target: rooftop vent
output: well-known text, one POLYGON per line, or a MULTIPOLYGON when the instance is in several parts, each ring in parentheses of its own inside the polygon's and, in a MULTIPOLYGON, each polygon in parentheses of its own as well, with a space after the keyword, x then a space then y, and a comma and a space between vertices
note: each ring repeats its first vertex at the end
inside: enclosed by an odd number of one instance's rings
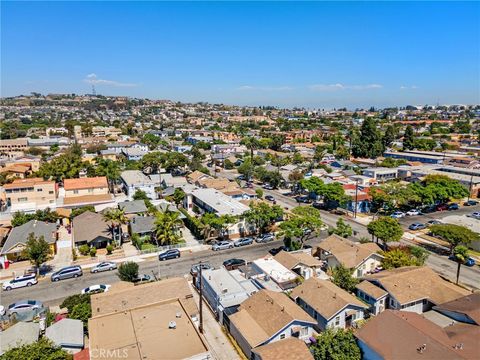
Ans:
POLYGON ((170 321, 168 326, 170 330, 171 329, 176 329, 176 322, 174 321, 170 321))
POLYGON ((176 314, 176 318, 181 318, 182 315, 181 312, 177 312, 176 314))

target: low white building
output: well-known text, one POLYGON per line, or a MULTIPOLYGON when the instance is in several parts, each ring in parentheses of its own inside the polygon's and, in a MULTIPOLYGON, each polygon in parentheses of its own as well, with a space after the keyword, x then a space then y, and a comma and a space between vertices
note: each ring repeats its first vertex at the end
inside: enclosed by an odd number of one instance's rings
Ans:
POLYGON ((138 189, 145 192, 149 198, 153 200, 158 199, 158 195, 155 189, 161 186, 160 182, 155 181, 150 177, 144 174, 138 170, 126 170, 121 173, 121 178, 124 188, 129 200, 133 200, 133 196, 138 189))
POLYGON ((267 257, 258 259, 252 262, 252 268, 265 274, 272 280, 283 290, 291 289, 297 285, 297 281, 298 275, 284 266, 272 257, 268 255, 267 257))

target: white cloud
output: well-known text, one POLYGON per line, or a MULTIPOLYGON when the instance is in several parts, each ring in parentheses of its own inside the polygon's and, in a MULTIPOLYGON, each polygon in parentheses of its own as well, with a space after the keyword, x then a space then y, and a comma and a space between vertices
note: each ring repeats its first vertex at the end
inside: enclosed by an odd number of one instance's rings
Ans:
POLYGON ((400 85, 400 90, 415 89, 419 88, 415 85, 410 86, 406 86, 402 85, 401 87, 400 85))
POLYGON ((237 90, 248 91, 246 90, 266 91, 285 91, 292 90, 295 88, 288 86, 269 87, 267 86, 255 86, 245 85, 237 88, 237 90))
POLYGON ((99 78, 98 77, 95 73, 92 73, 87 75, 85 79, 83 81, 90 84, 95 85, 115 86, 116 87, 133 87, 137 86, 137 84, 131 83, 124 83, 112 80, 108 80, 99 78))
POLYGON ((310 84, 309 89, 313 91, 328 92, 344 90, 361 90, 378 89, 383 88, 383 85, 377 84, 354 85, 347 85, 339 83, 335 83, 337 84, 317 84, 311 85, 310 84))

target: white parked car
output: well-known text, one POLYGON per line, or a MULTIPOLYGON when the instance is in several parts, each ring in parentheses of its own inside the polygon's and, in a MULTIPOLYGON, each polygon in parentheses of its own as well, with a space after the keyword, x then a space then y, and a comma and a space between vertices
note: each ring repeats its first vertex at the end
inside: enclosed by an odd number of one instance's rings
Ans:
POLYGON ((92 273, 96 273, 106 271, 110 271, 116 269, 117 267, 116 263, 110 261, 106 261, 98 264, 91 268, 90 272, 92 273))
POLYGON ((112 285, 99 284, 97 285, 93 285, 82 290, 81 294, 93 294, 98 293, 107 292, 111 286, 112 285))
POLYGON ((392 218, 396 218, 396 219, 405 217, 405 213, 404 213, 400 211, 397 211, 395 212, 390 215, 392 218))
POLYGON ((407 212, 406 213, 407 216, 416 216, 421 214, 422 213, 418 210, 416 209, 412 209, 407 212))
POLYGON ((4 316, 6 313, 5 307, 2 305, 0 305, 0 316, 4 316))
POLYGON ((28 275, 18 276, 11 280, 7 281, 2 284, 2 289, 8 291, 17 288, 25 287, 29 287, 38 283, 38 281, 35 274, 30 274, 28 275))

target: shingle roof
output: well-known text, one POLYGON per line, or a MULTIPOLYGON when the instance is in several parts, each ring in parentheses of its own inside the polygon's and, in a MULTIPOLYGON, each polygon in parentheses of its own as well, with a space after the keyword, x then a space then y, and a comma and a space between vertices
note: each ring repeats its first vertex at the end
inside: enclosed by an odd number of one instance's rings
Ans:
POLYGON ((266 345, 261 346, 252 350, 256 354, 260 357, 260 360, 313 360, 314 358, 304 341, 294 337, 290 337, 280 341, 276 341, 266 345))
POLYGON ((56 345, 64 347, 83 348, 84 342, 84 337, 83 324, 81 320, 71 319, 66 318, 59 321, 46 328, 45 336, 51 340, 56 345))
POLYGON ((9 349, 33 343, 37 341, 39 337, 40 329, 38 323, 28 322, 19 322, 5 330, 1 333, 0 350, 0 355, 8 351, 9 349))
POLYGON ((29 234, 32 233, 37 237, 43 236, 46 241, 50 244, 55 243, 56 239, 56 233, 57 229, 55 223, 47 223, 42 221, 34 220, 30 220, 30 221, 20 226, 13 228, 8 237, 1 251, 1 254, 9 253, 10 250, 19 245, 25 245, 27 241, 29 234))
POLYGON ((140 234, 149 232, 153 231, 154 227, 155 217, 153 216, 135 216, 130 223, 130 225, 132 233, 136 233, 140 234))
POLYGON ((74 190, 94 188, 99 188, 108 187, 107 177, 103 176, 101 177, 82 178, 74 179, 64 179, 64 189, 68 191, 69 190, 74 190))
POLYGON ((109 230, 109 225, 103 218, 102 214, 95 213, 87 211, 75 217, 72 222, 73 228, 73 236, 75 243, 80 242, 86 241, 89 243, 93 240, 98 237, 103 237, 107 239, 111 239, 111 234, 109 230))
POLYGON ((125 214, 130 214, 143 213, 148 211, 144 200, 135 200, 131 201, 120 202, 117 206, 121 209, 124 209, 125 214))
POLYGON ((478 292, 447 302, 446 302, 434 307, 434 310, 442 312, 445 311, 453 312, 463 314, 465 314, 478 325, 480 325, 480 293, 478 292))
POLYGON ((441 278, 431 269, 427 267, 418 267, 412 266, 388 270, 376 274, 365 276, 366 280, 379 282, 383 288, 387 291, 398 301, 403 304, 422 299, 427 298, 435 304, 441 304, 461 297, 470 294, 470 292, 447 281, 441 278))
POLYGON ((302 264, 309 267, 314 267, 321 266, 322 262, 316 259, 312 256, 304 252, 289 252, 281 251, 276 255, 275 254, 274 259, 287 268, 291 270, 292 269, 299 264, 302 264))
POLYGON ((344 290, 329 281, 311 277, 291 292, 291 297, 295 299, 300 298, 314 309, 326 319, 329 320, 345 307, 351 305, 366 309, 368 306, 344 290))
POLYGON ((334 234, 328 237, 318 245, 318 248, 329 252, 343 265, 348 268, 355 268, 362 263, 362 262, 373 254, 380 257, 380 255, 376 253, 382 249, 376 244, 372 243, 362 244, 353 242, 334 234))
POLYGON ((50 184, 54 185, 56 183, 53 181, 46 181, 41 178, 30 178, 26 179, 17 179, 12 182, 12 183, 8 184, 4 184, 3 187, 4 189, 21 188, 32 187, 36 185, 45 184, 50 184))
POLYGON ((374 298, 374 299, 378 299, 388 294, 386 291, 368 281, 364 280, 355 287, 360 290, 374 298))
MULTIPOLYGON (((355 336, 372 349, 380 356, 385 359, 407 359, 411 360, 420 359, 435 359, 439 360, 448 359, 465 359, 470 357, 462 349, 454 350, 455 341, 452 340, 443 329, 416 313, 399 311, 386 310, 370 320, 356 332, 355 336), (425 349, 421 352, 419 349, 425 344, 425 349)), ((463 344, 464 347, 474 347, 474 344, 463 344)))
POLYGON ((264 341, 295 320, 316 324, 315 320, 284 294, 266 290, 261 290, 253 295, 242 303, 239 308, 239 311, 230 317, 231 321, 250 345, 252 348, 257 346, 264 341))

